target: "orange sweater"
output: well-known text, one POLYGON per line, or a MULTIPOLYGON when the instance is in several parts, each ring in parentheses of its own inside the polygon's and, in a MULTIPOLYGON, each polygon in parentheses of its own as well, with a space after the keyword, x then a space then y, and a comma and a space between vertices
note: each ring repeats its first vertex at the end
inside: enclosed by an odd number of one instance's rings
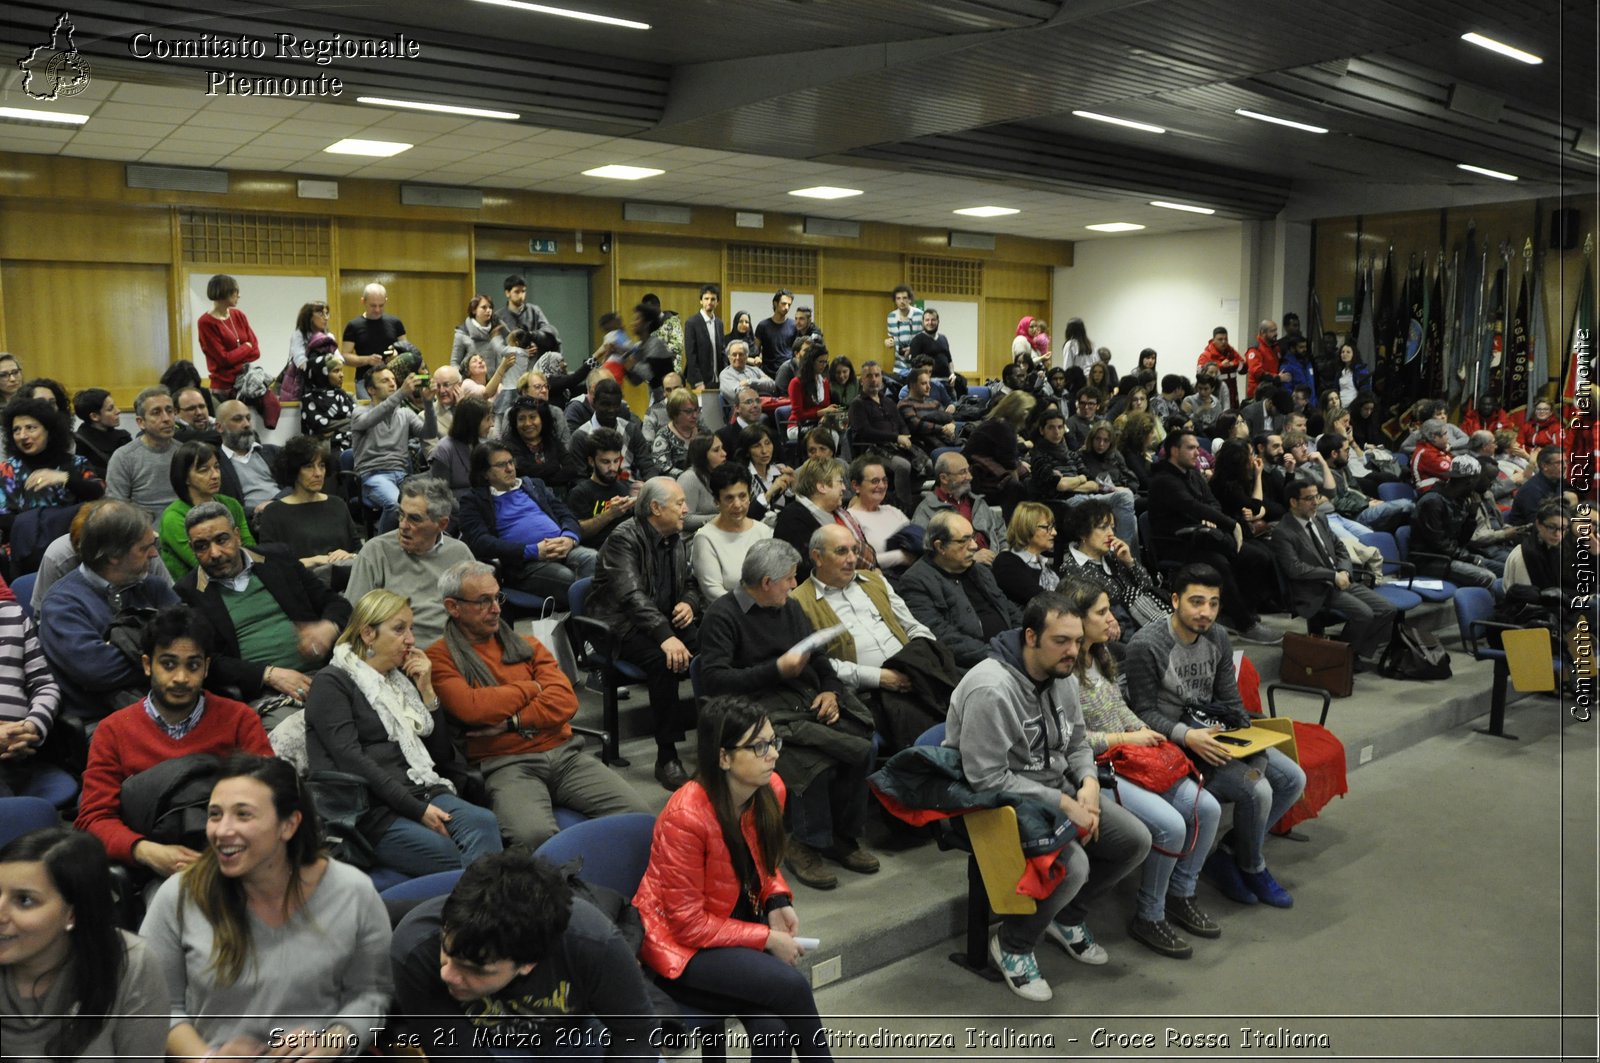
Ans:
POLYGON ((551 653, 535 640, 529 639, 534 655, 531 660, 513 666, 502 663, 500 643, 492 638, 473 647, 496 680, 496 686, 472 687, 457 669, 442 638, 426 651, 432 665, 433 684, 441 705, 448 715, 470 729, 503 725, 514 715, 520 728, 537 730, 532 739, 512 731, 466 740, 465 754, 472 763, 493 757, 549 751, 571 738, 570 722, 578 707, 576 692, 551 653))

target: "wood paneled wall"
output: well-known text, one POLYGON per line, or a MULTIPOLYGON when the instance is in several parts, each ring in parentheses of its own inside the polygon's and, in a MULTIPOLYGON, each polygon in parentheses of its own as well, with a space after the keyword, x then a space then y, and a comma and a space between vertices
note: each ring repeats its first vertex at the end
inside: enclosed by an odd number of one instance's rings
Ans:
MULTIPOLYGON (((803 216, 768 213, 763 230, 736 228, 732 209, 695 207, 693 226, 624 222, 622 200, 487 190, 481 210, 400 206, 396 182, 340 179, 338 201, 299 199, 293 174, 234 173, 229 195, 128 188, 120 162, 0 152, 9 183, 0 196, 0 348, 17 353, 28 373, 53 374, 71 390, 106 385, 124 405, 177 358, 188 357, 191 321, 182 279, 194 268, 246 274, 274 272, 266 262, 186 261, 178 212, 195 209, 328 218, 328 259, 309 271, 327 271, 335 329, 360 312, 361 289, 374 280, 389 288, 389 305, 432 365, 443 364, 472 292, 474 264, 479 259, 592 267, 591 295, 596 314, 613 307, 625 315, 641 294, 653 290, 668 308, 692 314, 702 282, 715 282, 728 292, 727 248, 732 243, 811 248, 818 253, 817 316, 834 348, 859 360, 882 356, 883 319, 892 305, 888 290, 906 278, 906 260, 911 255, 981 259, 985 269, 982 295, 918 291, 918 297, 978 299, 983 371, 995 375, 1006 358, 1017 305, 1049 315, 1050 268, 1072 263, 1071 243, 1000 236, 994 252, 949 251, 943 231, 865 222, 858 240, 806 236, 803 216), (555 236, 558 254, 532 256, 528 240, 555 236)), ((253 320, 271 371, 277 372, 292 322, 253 320)), ((560 324, 569 335, 599 340, 592 322, 560 324)))
POLYGON ((1564 363, 1574 309, 1581 291, 1585 260, 1584 239, 1595 232, 1596 214, 1576 200, 1567 205, 1579 207, 1578 248, 1568 251, 1547 249, 1552 211, 1560 204, 1554 200, 1527 200, 1517 202, 1401 213, 1321 219, 1315 224, 1314 277, 1323 308, 1324 327, 1344 333, 1351 323, 1334 321, 1335 298, 1354 295, 1357 265, 1373 259, 1380 266, 1392 246, 1397 273, 1403 272, 1413 258, 1428 263, 1430 277, 1442 250, 1447 264, 1464 245, 1469 226, 1475 226, 1478 249, 1489 245, 1489 272, 1499 269, 1502 243, 1510 245, 1511 260, 1508 272, 1508 312, 1513 307, 1524 270, 1524 245, 1531 237, 1536 259, 1542 249, 1546 324, 1551 346, 1552 373, 1564 363))

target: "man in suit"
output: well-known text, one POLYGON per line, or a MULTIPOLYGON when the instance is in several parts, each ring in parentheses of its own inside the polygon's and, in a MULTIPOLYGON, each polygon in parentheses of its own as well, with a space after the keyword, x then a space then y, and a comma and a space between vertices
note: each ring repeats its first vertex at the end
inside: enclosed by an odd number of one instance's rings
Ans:
POLYGON ((684 355, 684 373, 688 388, 702 387, 709 391, 718 390, 719 374, 726 363, 721 354, 721 340, 724 333, 724 323, 717 315, 720 293, 718 286, 706 283, 700 290, 700 309, 698 314, 683 322, 684 355))
POLYGON ((1327 519, 1316 512, 1322 495, 1320 485, 1311 480, 1296 478, 1288 487, 1289 515, 1280 521, 1270 541, 1275 561, 1288 586, 1295 613, 1308 617, 1325 610, 1333 610, 1345 616, 1344 637, 1356 654, 1358 670, 1375 669, 1376 658, 1388 644, 1396 616, 1394 608, 1377 593, 1353 580, 1353 565, 1345 547, 1333 533, 1327 519))

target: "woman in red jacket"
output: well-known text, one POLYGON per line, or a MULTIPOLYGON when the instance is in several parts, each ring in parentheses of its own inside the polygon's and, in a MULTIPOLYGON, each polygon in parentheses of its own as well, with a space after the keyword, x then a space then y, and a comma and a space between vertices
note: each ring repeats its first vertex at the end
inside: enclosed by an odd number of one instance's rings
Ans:
POLYGON ((750 1038, 751 1060, 832 1059, 807 978, 792 966, 804 952, 795 938, 799 928, 790 888, 778 868, 786 841, 781 815, 785 792, 774 770, 781 745, 768 718, 755 703, 732 696, 712 699, 701 710, 698 731, 699 769, 694 779, 673 794, 655 825, 649 864, 633 899, 646 931, 639 955, 670 997, 707 1012, 739 1015, 750 1038))
POLYGON ((240 294, 237 282, 232 276, 218 274, 212 277, 207 286, 207 297, 213 301, 213 310, 201 315, 198 325, 199 344, 207 359, 209 375, 209 391, 219 400, 231 397, 235 384, 235 379, 247 364, 259 360, 260 350, 257 338, 244 314, 237 309, 240 294))
POLYGON ((812 344, 790 382, 788 391, 791 408, 791 423, 804 430, 818 423, 824 414, 842 409, 834 405, 829 378, 829 357, 827 349, 820 340, 812 344))
POLYGON ((1547 446, 1562 446, 1564 439, 1564 426, 1554 412, 1551 402, 1541 399, 1536 402, 1532 414, 1522 426, 1519 435, 1518 442, 1524 449, 1530 451, 1547 446))

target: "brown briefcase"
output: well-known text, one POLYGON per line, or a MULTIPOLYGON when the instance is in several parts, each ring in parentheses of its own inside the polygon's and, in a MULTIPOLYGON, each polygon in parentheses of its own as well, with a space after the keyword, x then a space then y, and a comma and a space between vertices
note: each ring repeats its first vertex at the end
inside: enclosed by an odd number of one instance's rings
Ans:
POLYGON ((1328 638, 1289 632, 1283 637, 1280 676, 1283 682, 1322 689, 1335 697, 1348 697, 1353 693, 1354 653, 1350 644, 1328 638))

